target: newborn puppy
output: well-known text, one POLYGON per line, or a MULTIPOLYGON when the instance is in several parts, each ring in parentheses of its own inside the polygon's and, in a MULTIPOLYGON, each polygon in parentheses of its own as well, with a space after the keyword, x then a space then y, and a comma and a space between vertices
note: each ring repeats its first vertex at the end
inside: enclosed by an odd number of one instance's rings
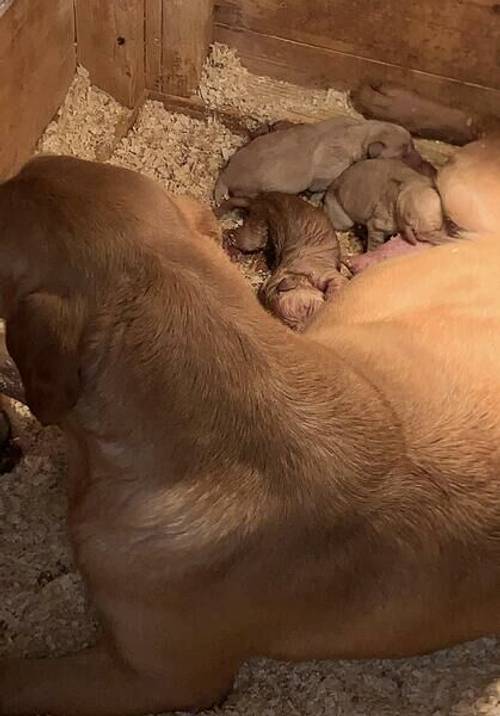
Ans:
POLYGON ((443 215, 440 198, 431 179, 413 170, 399 160, 370 159, 360 162, 351 167, 332 183, 325 197, 325 208, 335 229, 340 230, 348 230, 358 223, 368 228, 368 250, 372 250, 390 236, 400 232, 406 240, 415 245, 417 240, 438 244, 447 238, 443 228, 443 215))
POLYGON ((236 152, 218 178, 215 190, 215 200, 217 204, 229 196, 253 198, 261 193, 276 191, 291 194, 296 194, 309 190, 316 192, 325 191, 334 179, 355 162, 368 157, 400 158, 405 156, 411 161, 415 154, 419 157, 414 147, 408 131, 396 125, 382 122, 359 120, 347 117, 337 117, 319 123, 298 125, 259 136, 236 152))
POLYGON ((293 330, 300 332, 304 330, 314 315, 323 307, 325 303, 345 285, 347 280, 338 270, 332 268, 325 272, 325 263, 319 254, 316 260, 305 261, 303 268, 299 261, 278 269, 261 287, 259 291, 259 297, 264 306, 279 319, 293 330))
MULTIPOLYGON (((450 239, 460 239, 460 231, 488 233, 500 225, 500 206, 498 200, 500 193, 500 137, 490 137, 470 144, 458 151, 439 172, 437 182, 445 216, 446 232, 450 239)), ((352 257, 348 262, 349 269, 355 275, 382 261, 400 256, 411 251, 429 249, 429 244, 420 242, 414 246, 407 243, 400 236, 396 236, 374 250, 359 256, 352 257)))
POLYGON ((241 251, 250 252, 268 248, 270 255, 269 262, 274 273, 263 285, 259 292, 260 301, 275 315, 294 330, 301 331, 312 317, 335 292, 339 290, 346 280, 339 272, 340 252, 337 237, 328 218, 322 210, 311 205, 300 198, 274 192, 262 195, 252 202, 246 202, 249 207, 249 216, 243 227, 235 232, 234 243, 241 251))
POLYGON ((438 140, 458 145, 464 145, 480 137, 486 131, 495 127, 500 127, 500 120, 496 117, 480 117, 473 113, 447 106, 424 97, 412 90, 389 83, 383 83, 378 85, 365 84, 351 93, 351 101, 355 108, 367 118, 398 123, 407 128, 412 134, 424 138, 438 140))

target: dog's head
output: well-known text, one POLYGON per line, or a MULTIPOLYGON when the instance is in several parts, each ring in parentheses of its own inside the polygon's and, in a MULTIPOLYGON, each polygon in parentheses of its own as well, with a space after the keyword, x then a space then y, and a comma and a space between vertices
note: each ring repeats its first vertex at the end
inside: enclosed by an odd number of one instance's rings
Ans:
POLYGON ((78 401, 81 389, 81 368, 82 344, 89 321, 107 295, 121 282, 132 281, 134 274, 134 244, 132 234, 155 232, 154 205, 164 193, 156 184, 136 174, 119 168, 66 157, 44 156, 30 161, 18 175, 0 186, 0 315, 6 320, 6 345, 23 379, 27 404, 42 424, 58 424, 78 401))

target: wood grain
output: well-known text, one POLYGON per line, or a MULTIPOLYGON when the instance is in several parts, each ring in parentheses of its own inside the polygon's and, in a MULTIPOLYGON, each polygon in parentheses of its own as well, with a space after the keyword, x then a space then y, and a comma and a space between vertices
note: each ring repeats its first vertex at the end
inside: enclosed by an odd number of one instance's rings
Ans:
POLYGON ((251 30, 258 33, 362 58, 376 60, 406 69, 412 69, 500 89, 500 7, 497 0, 386 0, 288 0, 216 0, 216 23, 232 30, 251 30))
POLYGON ((36 143, 62 102, 73 77, 75 69, 74 20, 72 0, 17 0, 0 16, 0 181, 16 172, 31 155, 36 143))
POLYGON ((144 53, 144 23, 145 13, 144 0, 118 0, 114 2, 98 0, 75 0, 78 61, 89 71, 92 83, 107 92, 125 106, 134 107, 144 90, 145 82, 144 53))
POLYGON ((363 58, 248 31, 240 31, 215 25, 215 39, 236 48, 244 63, 252 72, 305 86, 321 87, 325 88, 332 87, 348 90, 358 86, 361 82, 375 81, 395 82, 416 90, 425 96, 459 107, 468 108, 481 115, 500 114, 500 91, 489 87, 462 83, 455 80, 370 59, 363 58))
POLYGON ((153 90, 160 91, 162 86, 162 60, 163 4, 162 0, 145 0, 145 71, 146 75, 145 82, 147 88, 153 90))
POLYGON ((213 0, 165 0, 163 5, 162 68, 162 90, 168 94, 186 97, 192 94, 198 87, 202 69, 213 35, 213 0))

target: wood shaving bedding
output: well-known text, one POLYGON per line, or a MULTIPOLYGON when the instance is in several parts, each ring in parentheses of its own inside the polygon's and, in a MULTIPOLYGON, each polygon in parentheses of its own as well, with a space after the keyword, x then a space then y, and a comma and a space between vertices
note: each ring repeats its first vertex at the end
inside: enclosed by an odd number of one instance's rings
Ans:
MULTIPOLYGON (((0 654, 41 656, 66 653, 93 642, 96 626, 85 600, 81 578, 73 567, 65 530, 66 501, 65 496, 66 462, 58 429, 42 429, 24 407, 16 406, 16 424, 25 456, 14 472, 0 478, 0 654)), ((235 690, 222 706, 205 712, 206 716, 428 716, 500 716, 500 645, 496 640, 487 639, 427 657, 400 661, 318 662, 293 665, 261 660, 246 665, 240 672, 235 690)), ((168 113, 160 103, 147 101, 129 135, 122 140, 108 161, 144 172, 175 193, 187 193, 209 201, 218 169, 243 140, 213 119, 205 122, 168 113)), ((242 69, 233 51, 217 45, 206 65, 201 94, 211 107, 229 106, 252 116, 249 126, 256 120, 286 118, 288 111, 311 114, 311 107, 349 109, 346 96, 334 91, 324 93, 288 86, 283 100, 283 84, 256 78, 242 69), (269 99, 273 85, 276 89, 276 104, 269 99), (253 96, 244 98, 243 86, 250 88, 253 96), (263 87, 262 106, 257 90, 263 87)), ((40 143, 39 151, 61 152, 92 159, 105 147, 111 147, 116 125, 127 112, 105 94, 91 87, 85 70, 80 68, 57 119, 50 125, 40 143)), ((256 288, 264 275, 256 257, 246 260, 243 271, 256 288)), ((349 234, 340 237, 345 250, 353 249, 349 234)), ((232 216, 225 219, 222 227, 229 229, 237 223, 232 216)))
POLYGON ((91 160, 96 159, 102 146, 110 142, 113 136, 115 126, 129 111, 123 107, 107 94, 90 85, 88 70, 78 66, 75 77, 63 104, 54 119, 47 128, 38 145, 37 151, 58 154, 68 154, 91 160))
POLYGON ((210 202, 216 178, 221 168, 244 141, 240 135, 234 135, 223 125, 213 118, 203 121, 179 114, 173 114, 167 111, 160 101, 147 101, 140 113, 135 126, 120 143, 109 161, 115 164, 140 171, 157 180, 168 190, 175 194, 189 193, 199 199, 210 202))
POLYGON ((205 65, 198 93, 208 107, 215 109, 234 109, 243 117, 251 118, 254 124, 266 120, 293 119, 293 114, 321 117, 348 114, 357 117, 361 117, 348 102, 347 93, 332 89, 326 90, 306 89, 284 82, 254 75, 243 67, 235 50, 219 43, 215 43, 205 65))

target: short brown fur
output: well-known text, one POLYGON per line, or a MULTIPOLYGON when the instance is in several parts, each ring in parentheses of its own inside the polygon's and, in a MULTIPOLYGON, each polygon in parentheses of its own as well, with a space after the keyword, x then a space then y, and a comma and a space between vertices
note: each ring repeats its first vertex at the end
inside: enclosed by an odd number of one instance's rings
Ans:
POLYGON ((294 330, 302 331, 312 317, 344 284, 346 279, 340 274, 340 249, 337 237, 329 219, 322 210, 297 197, 270 191, 248 202, 248 216, 243 226, 234 233, 234 244, 243 251, 267 250, 271 257, 272 274, 259 291, 260 300, 273 314, 294 330))
POLYGON ((295 335, 265 313, 241 275, 212 241, 202 239, 177 203, 152 181, 118 168, 66 158, 43 158, 31 162, 18 177, 0 187, 0 308, 7 321, 7 342, 24 379, 31 406, 42 420, 60 424, 68 441, 70 457, 69 529, 76 559, 105 628, 100 645, 64 659, 0 661, 0 714, 11 716, 49 712, 55 716, 120 716, 207 706, 224 697, 241 662, 254 654, 286 659, 392 657, 423 653, 500 630, 500 293, 500 236, 484 236, 382 264, 356 279, 318 315, 303 336, 295 335), (33 341, 20 337, 20 319, 33 341))

